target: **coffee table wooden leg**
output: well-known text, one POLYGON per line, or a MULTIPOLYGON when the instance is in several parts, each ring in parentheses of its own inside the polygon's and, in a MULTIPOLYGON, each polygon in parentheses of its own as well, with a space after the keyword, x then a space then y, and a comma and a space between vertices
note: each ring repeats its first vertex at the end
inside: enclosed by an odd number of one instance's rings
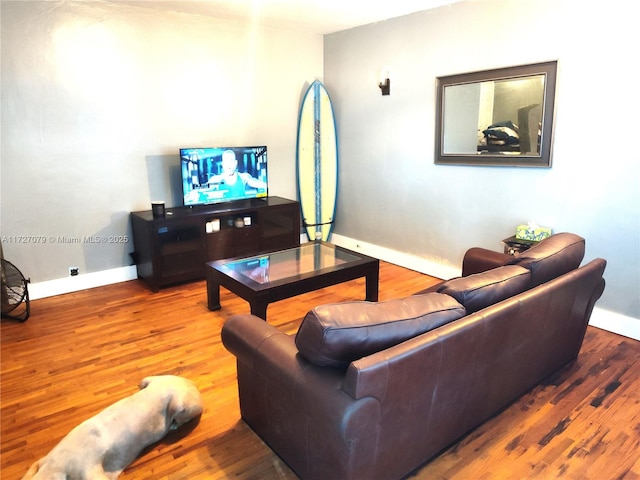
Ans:
POLYGON ((220 284, 214 280, 213 275, 210 271, 207 271, 207 276, 206 280, 207 286, 207 294, 208 306, 209 310, 214 311, 221 309, 220 300, 220 284))
POLYGON ((267 310, 268 302, 263 301, 259 300, 255 300, 250 302, 251 314, 256 316, 266 321, 266 314, 267 310))
POLYGON ((374 269, 373 267, 370 272, 366 276, 366 301, 377 302, 378 300, 379 271, 379 266, 377 263, 374 269))

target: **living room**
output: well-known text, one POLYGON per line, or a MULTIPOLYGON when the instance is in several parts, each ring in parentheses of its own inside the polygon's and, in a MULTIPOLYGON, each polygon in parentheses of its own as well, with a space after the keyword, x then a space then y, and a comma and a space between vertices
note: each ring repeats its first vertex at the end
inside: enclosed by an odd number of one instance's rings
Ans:
MULTIPOLYGON (((340 175, 334 243, 441 278, 456 276, 465 250, 476 245, 500 251, 502 239, 512 235, 517 225, 531 221, 561 231, 575 232, 587 239, 586 259, 607 258, 606 289, 592 317, 592 324, 638 340, 640 336, 640 160, 619 137, 632 136, 639 97, 626 89, 636 70, 629 47, 640 40, 631 3, 613 0, 604 8, 572 1, 467 1, 326 35, 295 28, 279 28, 229 19, 150 9, 132 2, 12 2, 2 0, 2 237, 80 238, 100 234, 131 238, 129 212, 148 209, 152 200, 164 199, 168 206, 180 205, 180 185, 176 178, 179 147, 258 144, 269 145, 270 194, 296 199, 295 136, 299 103, 307 85, 318 77, 327 85, 336 109, 340 155, 340 175), (446 166, 434 165, 435 79, 439 76, 551 60, 559 60, 552 168, 546 169, 446 166), (390 70, 391 95, 381 97, 377 82, 381 68, 390 70)), ((136 278, 131 259, 132 243, 99 244, 52 242, 40 245, 3 242, 4 255, 30 279, 33 299, 136 278), (79 276, 69 277, 69 267, 79 267, 79 276)))

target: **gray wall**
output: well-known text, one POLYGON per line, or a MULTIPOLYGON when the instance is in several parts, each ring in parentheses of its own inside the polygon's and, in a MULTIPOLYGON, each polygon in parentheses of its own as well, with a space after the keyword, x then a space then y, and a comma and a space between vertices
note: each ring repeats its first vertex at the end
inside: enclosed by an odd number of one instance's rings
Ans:
POLYGON ((323 36, 275 29, 210 18, 99 2, 1 1, 2 72, 1 225, 5 257, 17 265, 34 283, 67 277, 69 266, 79 266, 81 274, 128 266, 133 245, 130 240, 129 211, 150 209, 150 201, 164 199, 169 206, 181 204, 178 149, 182 147, 268 144, 271 194, 295 198, 295 153, 298 104, 307 84, 322 75, 323 36))
POLYGON ((501 250, 500 240, 514 234, 516 225, 533 221, 560 231, 575 232, 587 238, 587 260, 597 257, 607 258, 606 290, 599 307, 640 319, 640 154, 635 143, 639 98, 634 81, 637 62, 631 61, 631 46, 640 44, 633 5, 615 0, 603 8, 591 2, 552 0, 526 1, 495 0, 466 2, 325 36, 325 82, 334 102, 338 122, 340 169, 336 234, 458 267, 464 253, 471 245, 501 250), (435 78, 439 76, 543 61, 558 60, 558 74, 553 165, 551 169, 445 166, 434 166, 435 78), (377 86, 379 70, 390 69, 391 95, 382 97, 377 86))

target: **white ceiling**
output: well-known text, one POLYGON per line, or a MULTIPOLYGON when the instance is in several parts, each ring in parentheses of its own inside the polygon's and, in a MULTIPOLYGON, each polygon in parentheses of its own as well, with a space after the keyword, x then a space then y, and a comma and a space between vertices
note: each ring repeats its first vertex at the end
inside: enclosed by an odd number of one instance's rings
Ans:
POLYGON ((322 34, 327 34, 383 20, 458 2, 459 0, 112 0, 112 3, 125 3, 141 7, 188 13, 242 21, 283 28, 295 28, 322 34))

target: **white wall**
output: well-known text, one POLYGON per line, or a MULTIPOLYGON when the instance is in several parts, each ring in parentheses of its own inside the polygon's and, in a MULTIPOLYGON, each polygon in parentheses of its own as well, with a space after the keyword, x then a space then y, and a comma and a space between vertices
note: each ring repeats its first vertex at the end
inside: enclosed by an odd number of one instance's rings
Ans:
POLYGON ((532 220, 558 231, 576 232, 587 239, 586 261, 599 256, 607 259, 606 290, 598 306, 640 320, 640 151, 635 145, 640 99, 633 81, 638 62, 633 59, 633 45, 640 45, 634 6, 622 0, 601 3, 566 0, 482 0, 464 2, 325 36, 325 82, 334 102, 338 123, 340 170, 336 234, 426 259, 427 263, 459 267, 464 251, 473 245, 500 250, 500 240, 514 234, 516 225, 532 220), (434 166, 435 81, 438 76, 538 62, 558 59, 558 74, 553 165, 551 169, 445 166, 434 166), (379 70, 388 68, 391 73, 391 95, 382 97, 377 86, 379 70))
POLYGON ((152 199, 165 199, 169 206, 179 203, 179 147, 267 144, 269 151, 270 193, 295 199, 295 150, 298 104, 309 82, 322 77, 323 39, 318 35, 240 24, 234 21, 95 2, 1 1, 2 73, 2 122, 1 231, 5 256, 36 284, 68 276, 68 266, 78 266, 82 275, 127 267, 131 262, 129 211, 148 210, 152 199), (87 237, 106 237, 106 243, 89 243, 87 237), (120 243, 122 236, 129 236, 129 242, 120 243))

